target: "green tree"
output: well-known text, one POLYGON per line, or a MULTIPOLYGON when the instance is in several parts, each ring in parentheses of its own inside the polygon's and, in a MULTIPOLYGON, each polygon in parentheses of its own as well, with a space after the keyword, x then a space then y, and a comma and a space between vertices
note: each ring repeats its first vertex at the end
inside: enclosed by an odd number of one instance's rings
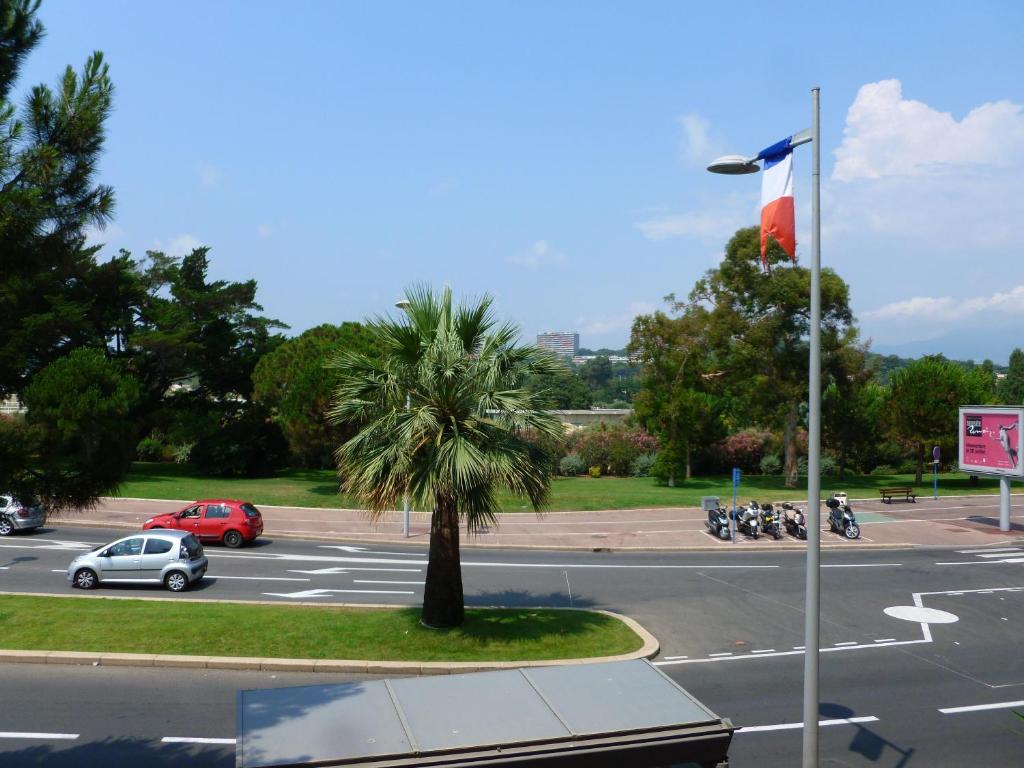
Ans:
MULTIPOLYGON (((633 323, 629 352, 640 359, 639 390, 633 399, 636 419, 659 439, 660 444, 656 474, 673 487, 677 477, 691 478, 691 459, 693 446, 713 442, 720 415, 719 400, 713 390, 717 376, 707 368, 711 361, 702 322, 693 314, 672 317, 658 310, 655 314, 638 316, 633 323)), ((675 310, 683 308, 671 295, 668 300, 675 310)))
POLYGON ((984 392, 978 379, 967 373, 962 367, 939 356, 926 356, 892 374, 885 410, 886 423, 892 436, 911 449, 917 462, 915 484, 920 484, 926 455, 931 445, 937 444, 949 450, 953 447, 957 429, 958 407, 970 403, 984 403, 984 392))
POLYGON ((1024 405, 1024 350, 1017 348, 1010 353, 1009 364, 1006 375, 998 384, 997 392, 1001 403, 1012 405, 1024 405))
POLYGON ((518 329, 510 324, 497 325, 489 296, 473 304, 454 306, 450 288, 439 295, 422 286, 406 292, 410 304, 401 323, 388 318, 369 321, 366 326, 380 357, 344 351, 335 362, 340 378, 331 420, 358 426, 360 431, 337 450, 338 468, 345 486, 376 518, 394 507, 406 492, 416 507, 432 510, 429 555, 421 623, 429 627, 454 627, 463 623, 464 607, 459 544, 459 520, 464 519, 470 532, 495 521, 499 488, 527 497, 538 512, 547 498, 554 457, 526 436, 561 437, 562 425, 543 409, 543 398, 524 389, 525 377, 554 371, 551 357, 532 346, 516 347, 518 329), (411 408, 406 410, 406 396, 411 397, 411 408))
POLYGON ((592 397, 590 389, 580 376, 575 373, 560 359, 553 356, 552 371, 532 375, 527 378, 526 387, 529 391, 543 398, 549 408, 562 410, 583 409, 591 409, 592 397))
POLYGON ((314 468, 333 466, 333 453, 337 446, 352 436, 352 431, 330 423, 326 415, 337 381, 337 371, 327 366, 330 360, 344 350, 370 355, 374 354, 370 337, 361 324, 346 321, 339 326, 324 324, 308 330, 297 337, 288 340, 260 359, 253 372, 253 397, 255 402, 267 408, 287 439, 291 455, 302 466, 314 468))
POLYGON ((114 491, 130 465, 134 446, 134 411, 139 401, 139 385, 133 378, 122 373, 119 366, 98 350, 81 348, 51 363, 35 375, 22 394, 27 410, 26 418, 5 421, 0 427, 0 487, 9 488, 25 496, 38 495, 51 510, 89 505, 98 495, 114 491))
MULTIPOLYGON (((759 252, 759 227, 740 229, 728 243, 722 265, 707 272, 691 292, 687 310, 701 325, 732 402, 742 408, 739 419, 783 431, 785 486, 797 486, 797 432, 808 385, 808 353, 810 270, 789 263, 788 257, 776 243, 770 243, 767 254, 770 272, 761 271, 759 252)), ((847 285, 832 269, 821 270, 821 345, 824 368, 830 366, 830 357, 855 340, 847 285)))
POLYGON ((879 442, 881 436, 880 411, 879 405, 884 396, 884 390, 872 380, 874 372, 867 364, 867 350, 851 341, 837 350, 829 359, 829 364, 824 372, 825 386, 822 397, 822 442, 837 454, 839 477, 843 477, 852 457, 863 460, 879 442))

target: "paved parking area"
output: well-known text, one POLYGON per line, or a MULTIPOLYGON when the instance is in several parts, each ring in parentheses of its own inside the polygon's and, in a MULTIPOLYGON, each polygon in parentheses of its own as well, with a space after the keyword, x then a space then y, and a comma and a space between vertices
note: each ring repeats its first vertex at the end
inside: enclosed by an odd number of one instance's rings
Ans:
MULTIPOLYGON (((474 535, 463 535, 463 545, 471 546, 593 550, 774 550, 803 547, 804 543, 785 535, 779 542, 763 537, 756 541, 740 536, 735 543, 721 541, 709 534, 704 523, 706 516, 699 508, 670 508, 617 510, 597 512, 551 512, 539 517, 531 513, 505 513, 497 526, 474 535)), ((1021 495, 1013 497, 1018 517, 1008 534, 998 529, 998 496, 919 498, 916 503, 898 502, 887 504, 875 499, 850 501, 863 531, 858 541, 846 541, 825 529, 822 533, 822 547, 919 546, 968 546, 1018 542, 1024 538, 1024 516, 1020 516, 1021 495)), ((286 535, 374 543, 427 543, 429 536, 429 513, 411 512, 410 539, 402 537, 402 512, 392 512, 373 523, 364 512, 354 510, 261 506, 267 537, 286 535)), ((168 501, 129 499, 105 499, 96 509, 69 514, 53 523, 136 528, 150 515, 177 510, 190 500, 168 501)))

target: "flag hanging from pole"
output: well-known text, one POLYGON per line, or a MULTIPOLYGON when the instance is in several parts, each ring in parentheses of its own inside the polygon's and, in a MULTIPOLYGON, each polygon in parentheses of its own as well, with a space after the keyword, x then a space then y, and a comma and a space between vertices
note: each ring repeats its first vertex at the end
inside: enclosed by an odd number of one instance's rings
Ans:
POLYGON ((795 218, 792 179, 792 153, 791 136, 761 151, 757 158, 764 161, 762 180, 762 201, 760 251, 762 266, 767 268, 766 255, 769 237, 773 238, 795 263, 796 257, 795 218))

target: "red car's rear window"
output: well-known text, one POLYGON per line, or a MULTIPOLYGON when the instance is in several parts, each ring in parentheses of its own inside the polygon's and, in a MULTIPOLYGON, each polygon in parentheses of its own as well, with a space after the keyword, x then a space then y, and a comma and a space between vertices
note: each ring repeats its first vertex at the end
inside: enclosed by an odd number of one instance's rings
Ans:
POLYGON ((257 518, 262 516, 258 509, 251 504, 245 503, 239 506, 243 511, 247 517, 252 518, 257 518))

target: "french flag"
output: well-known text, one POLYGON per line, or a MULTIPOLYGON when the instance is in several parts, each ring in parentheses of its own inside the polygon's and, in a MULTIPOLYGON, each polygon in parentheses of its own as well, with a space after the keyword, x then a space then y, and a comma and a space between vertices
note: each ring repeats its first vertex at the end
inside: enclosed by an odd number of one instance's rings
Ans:
POLYGON ((763 267, 767 268, 766 254, 769 237, 773 238, 795 263, 796 256, 795 220, 792 175, 792 153, 791 136, 763 150, 758 154, 757 159, 763 160, 761 230, 760 252, 763 267))

